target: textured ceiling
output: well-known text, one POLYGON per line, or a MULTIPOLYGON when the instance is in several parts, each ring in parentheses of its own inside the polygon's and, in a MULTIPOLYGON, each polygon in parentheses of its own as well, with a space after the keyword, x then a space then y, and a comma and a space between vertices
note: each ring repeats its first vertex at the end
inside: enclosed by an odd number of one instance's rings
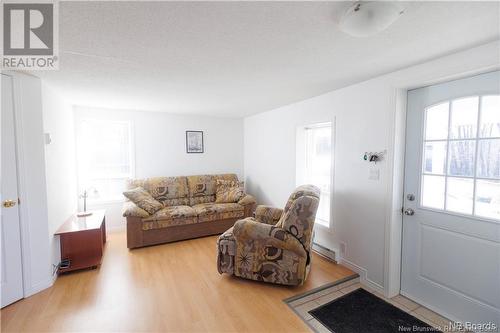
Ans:
POLYGON ((335 23, 337 18, 349 4, 340 2, 60 2, 60 71, 33 72, 61 92, 73 104, 102 107, 239 117, 264 111, 317 95, 388 72, 499 38, 499 2, 425 2, 403 3, 406 13, 385 31, 373 37, 363 38, 350 37, 339 30, 335 23))

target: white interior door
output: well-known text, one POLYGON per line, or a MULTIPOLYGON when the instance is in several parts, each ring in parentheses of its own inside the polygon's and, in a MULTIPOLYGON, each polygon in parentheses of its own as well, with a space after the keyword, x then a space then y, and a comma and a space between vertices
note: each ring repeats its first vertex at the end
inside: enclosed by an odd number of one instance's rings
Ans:
POLYGON ((18 204, 16 150, 14 118, 12 77, 1 74, 1 195, 1 237, 0 241, 1 255, 1 306, 3 307, 23 297, 22 264, 21 251, 20 226, 18 204))
POLYGON ((452 320, 463 322, 500 324, 500 72, 497 71, 472 77, 409 91, 408 96, 404 207, 401 293, 452 320))

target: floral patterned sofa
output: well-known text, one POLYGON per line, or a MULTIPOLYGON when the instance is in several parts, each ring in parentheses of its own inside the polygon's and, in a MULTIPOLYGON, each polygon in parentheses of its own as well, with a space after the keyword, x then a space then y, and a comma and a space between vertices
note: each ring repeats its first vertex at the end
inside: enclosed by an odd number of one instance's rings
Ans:
POLYGON ((319 202, 320 192, 319 188, 311 185, 304 185, 297 188, 290 196, 284 210, 260 205, 256 209, 254 218, 250 217, 237 221, 232 227, 219 237, 217 246, 218 250, 218 257, 217 264, 219 273, 225 273, 248 279, 286 285, 302 285, 308 276, 311 263, 311 248, 313 236, 313 227, 319 202))
POLYGON ((182 177, 163 177, 129 180, 127 185, 128 189, 140 187, 146 190, 155 199, 164 206, 152 215, 129 200, 125 202, 123 214, 127 221, 127 248, 134 248, 156 244, 217 234, 221 233, 229 228, 238 220, 253 215, 255 208, 255 200, 251 195, 245 194, 238 202, 230 203, 215 203, 216 180, 238 181, 236 174, 222 174, 218 175, 201 175, 182 177))

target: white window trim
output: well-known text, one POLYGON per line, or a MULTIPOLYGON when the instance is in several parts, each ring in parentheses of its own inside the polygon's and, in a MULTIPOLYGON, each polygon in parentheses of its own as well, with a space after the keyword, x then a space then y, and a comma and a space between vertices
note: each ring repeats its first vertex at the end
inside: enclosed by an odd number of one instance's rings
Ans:
MULTIPOLYGON (((77 165, 76 171, 77 181, 77 192, 78 204, 80 207, 80 197, 82 190, 81 178, 80 157, 79 153, 80 141, 81 125, 84 121, 97 122, 124 123, 128 125, 130 139, 129 150, 130 157, 129 161, 130 165, 130 174, 123 177, 105 177, 105 179, 123 179, 124 183, 128 179, 134 179, 136 174, 135 163, 136 162, 135 155, 135 135, 133 123, 131 120, 120 120, 91 117, 77 117, 75 119, 75 134, 76 150, 75 150, 77 165)), ((125 198, 87 198, 87 205, 101 205, 125 202, 125 198)))

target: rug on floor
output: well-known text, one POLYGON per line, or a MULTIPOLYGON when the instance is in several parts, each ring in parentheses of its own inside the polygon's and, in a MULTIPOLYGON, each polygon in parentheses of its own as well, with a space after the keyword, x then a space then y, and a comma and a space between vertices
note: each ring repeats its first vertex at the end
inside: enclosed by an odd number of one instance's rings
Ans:
POLYGON ((332 332, 336 333, 379 332, 440 332, 440 331, 398 308, 363 289, 359 288, 334 300, 309 311, 311 315, 332 332))

